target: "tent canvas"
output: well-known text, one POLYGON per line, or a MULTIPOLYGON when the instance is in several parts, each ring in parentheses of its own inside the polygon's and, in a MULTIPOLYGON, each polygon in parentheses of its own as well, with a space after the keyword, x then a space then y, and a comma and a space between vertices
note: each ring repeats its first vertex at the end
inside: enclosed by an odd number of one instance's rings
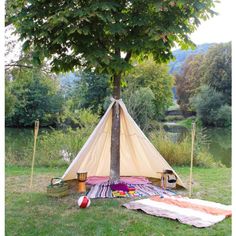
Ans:
POLYGON ((177 184, 184 187, 183 183, 177 174, 152 144, 132 118, 128 112, 125 105, 122 100, 114 100, 114 98, 106 112, 80 151, 70 165, 62 177, 65 180, 77 179, 77 172, 88 172, 88 176, 110 176, 110 156, 111 138, 112 116, 112 107, 116 101, 120 107, 120 124, 121 128, 120 133, 120 176, 143 176, 161 179, 161 173, 165 168, 173 171, 177 177, 177 184))

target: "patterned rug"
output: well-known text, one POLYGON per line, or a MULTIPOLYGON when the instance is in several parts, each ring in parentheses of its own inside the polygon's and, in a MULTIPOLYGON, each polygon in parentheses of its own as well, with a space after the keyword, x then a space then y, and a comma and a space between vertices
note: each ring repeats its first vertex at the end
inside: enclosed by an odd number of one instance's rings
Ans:
MULTIPOLYGON (((134 197, 142 197, 158 195, 159 196, 167 195, 172 196, 176 195, 176 193, 172 191, 168 190, 163 190, 162 188, 155 186, 151 184, 135 184, 137 185, 132 184, 132 186, 135 186, 136 192, 136 196, 134 197)), ((108 182, 101 184, 99 184, 92 186, 90 190, 87 194, 88 197, 92 199, 93 198, 113 198, 112 193, 112 191, 108 182)), ((127 197, 132 197, 132 195, 127 195, 127 197)))

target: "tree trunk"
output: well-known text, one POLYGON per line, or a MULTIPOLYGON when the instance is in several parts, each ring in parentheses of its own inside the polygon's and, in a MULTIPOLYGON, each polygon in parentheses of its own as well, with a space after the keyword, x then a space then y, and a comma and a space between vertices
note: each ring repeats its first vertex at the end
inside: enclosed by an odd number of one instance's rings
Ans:
MULTIPOLYGON (((112 121, 111 140, 111 153, 110 172, 110 179, 113 180, 118 180, 120 177, 120 109, 119 104, 115 103, 112 108, 112 121)), ((114 86, 113 91, 113 97, 116 99, 120 99, 120 84, 121 76, 120 74, 114 76, 114 80, 113 85, 114 86)))

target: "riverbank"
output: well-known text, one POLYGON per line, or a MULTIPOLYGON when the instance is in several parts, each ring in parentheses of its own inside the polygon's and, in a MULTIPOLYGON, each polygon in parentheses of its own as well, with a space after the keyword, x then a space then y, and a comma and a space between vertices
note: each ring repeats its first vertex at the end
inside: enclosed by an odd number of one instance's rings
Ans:
MULTIPOLYGON (((91 127, 87 129, 69 130, 66 132, 62 130, 50 130, 40 129, 37 145, 36 154, 36 166, 67 166, 70 161, 72 161, 87 139, 92 131, 91 127)), ((155 145, 158 151, 169 161, 171 165, 185 164, 189 165, 191 146, 191 140, 183 140, 182 137, 186 129, 170 129, 167 136, 157 130, 153 131, 155 138, 149 137, 151 142, 155 145), (187 160, 185 162, 179 161, 183 159, 187 160), (176 154, 178 150, 179 158, 176 154)), ((33 129, 20 129, 6 128, 6 136, 5 140, 6 154, 5 161, 6 165, 29 166, 31 165, 33 146, 33 129)), ((221 163, 227 167, 231 167, 231 130, 227 129, 210 129, 204 131, 203 138, 198 137, 198 139, 202 140, 207 138, 209 142, 203 144, 202 142, 198 147, 205 149, 205 154, 201 156, 203 160, 208 156, 211 155, 214 160, 221 163)))
MULTIPOLYGON (((208 151, 212 156, 215 161, 221 163, 227 167, 231 167, 232 159, 232 146, 231 139, 232 141, 231 127, 226 128, 218 127, 205 127, 197 126, 198 131, 202 137, 196 137, 202 140, 204 139, 204 143, 201 143, 208 151)), ((196 120, 193 116, 180 121, 164 122, 163 127, 170 137, 171 136, 174 142, 178 142, 180 140, 188 134, 190 134, 192 126, 192 122, 196 120)))
MULTIPOLYGON (((206 229, 198 229, 178 222, 173 220, 155 217, 138 212, 125 209, 121 205, 131 199, 92 200, 91 205, 88 209, 81 210, 77 206, 77 194, 72 195, 59 199, 48 198, 45 191, 51 177, 60 176, 64 173, 65 168, 36 168, 35 172, 33 188, 29 191, 29 184, 30 168, 20 168, 16 166, 12 167, 6 167, 6 235, 19 235, 23 236, 34 235, 54 235, 61 236, 82 235, 80 236, 95 235, 101 236, 118 235, 159 235, 172 236, 174 231, 174 235, 178 236, 187 235, 216 236, 231 235, 231 218, 228 218, 222 222, 206 229)), ((207 200, 214 201, 225 204, 231 204, 231 168, 216 168, 212 169, 206 168, 193 168, 193 198, 197 198, 207 200)), ((187 185, 188 182, 189 167, 174 167, 174 168, 187 185)), ((185 196, 189 193, 185 191, 180 194, 185 196)))

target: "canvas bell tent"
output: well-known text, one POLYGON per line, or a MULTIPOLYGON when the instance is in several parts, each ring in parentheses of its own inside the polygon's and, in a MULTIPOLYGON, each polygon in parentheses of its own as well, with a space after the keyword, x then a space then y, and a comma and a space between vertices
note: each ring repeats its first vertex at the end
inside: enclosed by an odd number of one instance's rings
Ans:
POLYGON ((140 176, 151 177, 161 179, 161 172, 166 169, 172 170, 177 177, 177 184, 184 187, 183 183, 177 174, 152 144, 138 126, 129 114, 122 100, 114 100, 114 98, 106 112, 87 141, 68 168, 62 178, 65 180, 77 179, 77 172, 88 172, 88 176, 109 176, 110 172, 110 159, 112 116, 112 106, 117 102, 120 107, 120 176, 140 176))

